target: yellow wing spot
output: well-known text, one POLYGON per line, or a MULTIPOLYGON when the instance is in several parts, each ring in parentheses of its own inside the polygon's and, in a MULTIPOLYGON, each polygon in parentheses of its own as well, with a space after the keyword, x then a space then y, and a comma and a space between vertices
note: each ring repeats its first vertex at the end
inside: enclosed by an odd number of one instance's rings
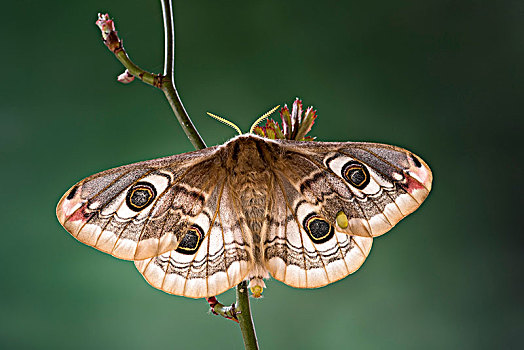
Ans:
POLYGON ((346 215, 343 211, 339 211, 337 214, 336 219, 337 224, 340 228, 344 229, 348 227, 348 219, 346 215))

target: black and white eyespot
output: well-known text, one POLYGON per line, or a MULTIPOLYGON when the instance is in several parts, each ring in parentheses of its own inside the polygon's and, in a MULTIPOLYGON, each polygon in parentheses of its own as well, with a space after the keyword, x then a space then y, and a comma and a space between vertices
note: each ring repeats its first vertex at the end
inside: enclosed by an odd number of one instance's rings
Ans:
POLYGON ((180 242, 176 250, 176 252, 187 255, 191 255, 195 254, 198 250, 203 240, 204 236, 202 228, 200 226, 194 224, 194 225, 190 226, 188 230, 180 242))
POLYGON ((305 217, 303 221, 303 225, 304 229, 310 238, 314 243, 323 243, 327 241, 333 237, 334 233, 334 229, 332 225, 322 217, 315 213, 312 213, 305 217))
POLYGON ((368 169, 364 165, 359 162, 353 160, 348 162, 342 167, 341 174, 344 179, 351 185, 360 190, 364 189, 368 185, 370 181, 370 175, 368 169))
POLYGON ((138 182, 127 192, 126 201, 128 208, 136 212, 138 212, 144 209, 150 205, 156 197, 157 193, 155 187, 151 183, 147 182, 138 182))

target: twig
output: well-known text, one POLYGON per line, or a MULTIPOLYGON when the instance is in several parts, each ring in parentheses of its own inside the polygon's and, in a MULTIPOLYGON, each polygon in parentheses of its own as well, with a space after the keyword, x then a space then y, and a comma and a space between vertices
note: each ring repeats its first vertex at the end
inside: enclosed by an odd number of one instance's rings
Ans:
MULTIPOLYGON (((96 23, 101 30, 105 45, 111 50, 127 70, 119 76, 118 80, 124 83, 130 83, 136 77, 148 84, 161 89, 164 93, 173 111, 184 131, 196 149, 204 149, 206 145, 191 121, 180 99, 174 83, 174 66, 175 58, 173 12, 172 0, 161 0, 164 21, 165 45, 164 75, 154 74, 142 69, 132 62, 127 54, 115 29, 114 22, 110 19, 108 14, 100 14, 96 23)), ((245 348, 249 350, 258 350, 257 340, 251 315, 247 283, 243 281, 236 288, 236 304, 225 306, 214 297, 206 298, 211 308, 212 312, 239 323, 242 332, 245 348)))
POLYGON ((249 298, 247 285, 247 281, 242 281, 236 288, 236 300, 238 311, 238 318, 243 337, 245 349, 254 350, 258 350, 258 345, 255 331, 254 326, 251 315, 249 298))
POLYGON ((164 93, 174 113, 187 136, 196 149, 201 149, 206 147, 205 143, 192 123, 180 99, 174 83, 174 74, 173 70, 174 64, 174 30, 171 13, 171 1, 167 0, 161 0, 164 15, 166 43, 165 46, 165 60, 164 75, 150 73, 142 69, 133 62, 129 57, 123 46, 122 41, 119 37, 115 28, 114 21, 110 19, 109 14, 99 14, 96 23, 101 30, 105 45, 113 52, 118 60, 123 64, 127 71, 119 77, 119 81, 126 82, 130 82, 129 75, 135 76, 144 82, 148 84, 161 89, 164 93), (168 41, 172 43, 168 45, 168 41))
POLYGON ((207 302, 208 302, 211 309, 211 312, 216 315, 219 315, 225 318, 233 321, 237 323, 239 322, 237 316, 237 314, 241 313, 237 310, 235 304, 233 304, 230 306, 226 306, 222 304, 217 300, 215 296, 207 298, 206 297, 207 302))
POLYGON ((173 8, 171 0, 161 0, 164 23, 165 47, 164 74, 162 89, 166 97, 172 108, 174 113, 183 129, 193 145, 197 149, 201 149, 207 147, 189 117, 181 101, 175 86, 174 72, 175 52, 174 39, 173 8))
POLYGON ((110 18, 108 14, 99 14, 96 23, 101 30, 104 43, 108 48, 108 49, 114 53, 116 57, 126 68, 129 74, 137 77, 141 80, 150 85, 161 88, 162 76, 153 74, 142 69, 136 65, 131 61, 124 48, 115 28, 114 22, 110 18))
POLYGON ((231 306, 226 306, 222 304, 214 297, 206 298, 210 306, 212 313, 233 321, 239 323, 242 332, 245 349, 254 350, 258 350, 258 345, 254 326, 251 315, 248 290, 246 281, 242 281, 236 288, 236 304, 232 304, 231 306))

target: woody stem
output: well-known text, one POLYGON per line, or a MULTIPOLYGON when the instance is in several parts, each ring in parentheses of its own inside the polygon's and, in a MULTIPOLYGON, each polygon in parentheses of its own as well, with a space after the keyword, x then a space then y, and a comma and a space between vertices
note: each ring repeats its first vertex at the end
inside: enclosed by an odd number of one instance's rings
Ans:
POLYGON ((253 321, 252 321, 249 298, 247 285, 247 281, 242 281, 236 288, 236 305, 239 312, 237 316, 242 333, 245 349, 254 350, 258 350, 258 345, 253 321))

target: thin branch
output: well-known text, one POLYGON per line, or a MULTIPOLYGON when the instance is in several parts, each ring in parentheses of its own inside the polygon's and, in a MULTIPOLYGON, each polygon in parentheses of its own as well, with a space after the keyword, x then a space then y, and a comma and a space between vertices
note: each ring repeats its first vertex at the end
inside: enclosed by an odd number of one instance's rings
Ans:
POLYGON ((201 149, 206 148, 206 144, 201 137, 187 114, 178 94, 176 88, 170 79, 166 79, 162 85, 162 89, 168 101, 171 106, 176 117, 190 141, 196 149, 201 149))
POLYGON ((119 37, 115 28, 114 22, 110 19, 108 14, 99 14, 98 19, 96 23, 100 28, 105 45, 114 53, 116 57, 124 66, 130 75, 137 77, 146 83, 161 89, 164 93, 174 113, 187 136, 196 149, 201 149, 207 147, 191 121, 181 101, 174 84, 173 70, 174 64, 174 41, 171 5, 171 1, 167 0, 162 0, 162 8, 165 20, 169 20, 166 25, 171 31, 166 30, 166 42, 165 63, 171 62, 165 68, 166 75, 153 74, 144 70, 139 67, 130 59, 123 46, 122 41, 119 37), (168 38, 171 44, 167 44, 168 38))
POLYGON ((118 60, 126 67, 128 72, 148 84, 156 87, 161 88, 162 76, 153 74, 142 69, 131 61, 124 48, 121 40, 118 36, 113 20, 111 20, 108 14, 103 14, 99 13, 96 23, 101 30, 104 43, 108 48, 109 50, 113 52, 118 60))
POLYGON ((250 309, 249 294, 248 295, 247 281, 242 281, 236 288, 236 304, 232 304, 231 306, 226 306, 222 304, 214 297, 205 298, 210 306, 212 313, 233 321, 239 323, 243 337, 245 349, 252 350, 258 350, 258 345, 255 331, 250 309))
POLYGON ((255 331, 254 326, 251 315, 249 298, 247 285, 247 281, 242 281, 236 288, 236 300, 237 308, 239 312, 237 317, 239 321, 240 327, 242 332, 245 349, 252 350, 258 350, 258 345, 255 331))
POLYGON ((165 44, 164 76, 161 88, 173 110, 173 111, 184 131, 196 149, 201 149, 206 147, 205 143, 199 134, 189 117, 181 101, 175 86, 174 71, 174 63, 175 57, 174 52, 175 48, 174 41, 174 30, 173 19, 172 0, 161 0, 162 9, 164 22, 165 44))
POLYGON ((161 4, 162 8, 164 25, 164 32, 165 46, 164 50, 165 55, 164 64, 164 76, 169 77, 174 81, 174 64, 175 60, 174 53, 174 40, 175 42, 174 33, 174 28, 173 17, 172 4, 171 0, 161 0, 161 4))
POLYGON ((225 318, 233 321, 237 323, 239 322, 237 316, 238 313, 240 313, 236 308, 235 303, 230 306, 226 306, 222 304, 217 300, 215 296, 212 297, 206 298, 207 302, 208 302, 211 309, 211 312, 216 315, 219 315, 225 318))

